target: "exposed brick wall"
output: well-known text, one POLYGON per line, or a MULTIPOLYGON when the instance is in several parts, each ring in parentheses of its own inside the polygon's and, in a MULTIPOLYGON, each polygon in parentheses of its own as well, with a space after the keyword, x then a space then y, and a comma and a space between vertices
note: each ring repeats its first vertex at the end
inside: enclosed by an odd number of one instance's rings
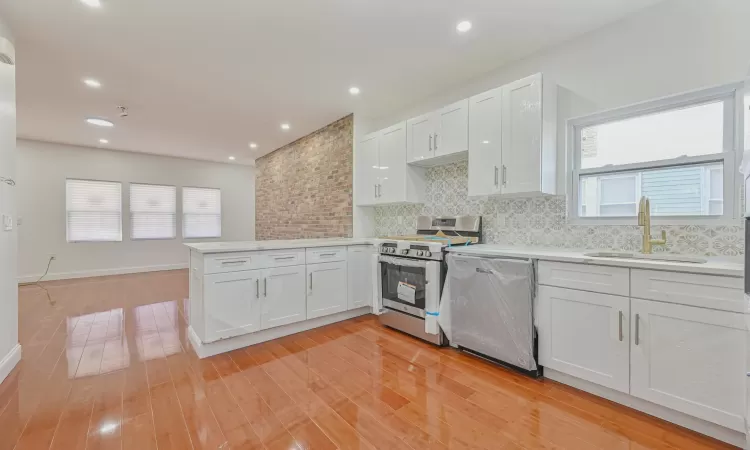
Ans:
POLYGON ((256 160, 256 240, 334 237, 352 237, 353 116, 349 115, 313 133, 256 160))

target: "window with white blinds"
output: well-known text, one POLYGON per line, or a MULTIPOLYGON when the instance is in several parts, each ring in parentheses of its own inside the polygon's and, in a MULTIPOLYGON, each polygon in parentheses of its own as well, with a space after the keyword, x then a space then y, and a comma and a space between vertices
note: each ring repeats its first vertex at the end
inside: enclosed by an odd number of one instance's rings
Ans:
POLYGON ((174 239, 176 235, 176 201, 177 189, 173 186, 142 184, 134 184, 130 183, 130 214, 131 238, 135 240, 142 239, 174 239))
POLYGON ((121 204, 122 202, 121 183, 114 182, 66 179, 66 216, 67 242, 97 241, 102 242, 122 241, 121 204))
POLYGON ((221 191, 218 189, 185 187, 183 190, 182 204, 183 208, 183 238, 208 238, 221 236, 221 191))

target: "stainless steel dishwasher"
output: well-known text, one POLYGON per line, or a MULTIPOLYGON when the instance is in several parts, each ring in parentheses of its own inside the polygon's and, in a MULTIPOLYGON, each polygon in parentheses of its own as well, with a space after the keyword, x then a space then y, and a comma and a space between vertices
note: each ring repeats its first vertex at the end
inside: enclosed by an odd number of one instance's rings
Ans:
POLYGON ((462 350, 522 372, 533 377, 541 377, 541 368, 537 363, 536 333, 533 321, 533 302, 535 291, 533 260, 482 257, 452 253, 448 257, 448 274, 440 311, 440 322, 452 344, 462 350))

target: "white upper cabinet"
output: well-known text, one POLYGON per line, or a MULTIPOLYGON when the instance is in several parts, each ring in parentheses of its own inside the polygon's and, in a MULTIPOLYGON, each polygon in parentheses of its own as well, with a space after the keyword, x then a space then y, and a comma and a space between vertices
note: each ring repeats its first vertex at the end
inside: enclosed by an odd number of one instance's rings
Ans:
POLYGON ((556 143, 557 123, 556 86, 552 83, 543 81, 542 73, 531 76, 472 97, 469 101, 469 196, 479 196, 505 194, 523 195, 528 194, 556 194, 556 143))
POLYGON ((405 163, 406 137, 406 127, 404 123, 399 123, 380 132, 380 154, 379 183, 377 191, 378 197, 378 203, 392 203, 399 202, 404 196, 404 187, 406 184, 407 167, 405 163))
POLYGON ((434 113, 430 113, 419 117, 413 118, 407 121, 407 162, 411 163, 433 158, 435 117, 434 113))
POLYGON ((469 128, 470 132, 469 137, 468 196, 483 196, 501 193, 502 148, 501 143, 501 127, 502 107, 501 96, 502 88, 497 88, 473 97, 469 101, 469 115, 470 121, 469 128))
POLYGON ((372 133, 367 135, 358 143, 356 157, 356 175, 357 197, 357 203, 361 205, 368 205, 375 204, 377 199, 377 186, 379 182, 379 162, 378 133, 372 133))
POLYGON ((465 99, 442 108, 437 113, 437 126, 433 140, 434 152, 436 156, 452 155, 459 153, 463 153, 461 156, 465 158, 468 147, 469 121, 469 100, 465 99))
POLYGON ((468 149, 469 121, 469 99, 464 99, 433 112, 411 119, 407 123, 407 161, 411 164, 423 166, 432 166, 450 163, 466 158, 468 149))
POLYGON ((425 184, 424 168, 407 166, 407 122, 402 122, 395 125, 371 134, 366 135, 358 144, 355 162, 357 201, 357 206, 366 206, 397 203, 419 203, 424 200, 425 184))
POLYGON ((502 159, 501 178, 503 186, 501 194, 555 194, 556 175, 556 87, 551 83, 543 83, 542 74, 535 74, 502 87, 502 159))

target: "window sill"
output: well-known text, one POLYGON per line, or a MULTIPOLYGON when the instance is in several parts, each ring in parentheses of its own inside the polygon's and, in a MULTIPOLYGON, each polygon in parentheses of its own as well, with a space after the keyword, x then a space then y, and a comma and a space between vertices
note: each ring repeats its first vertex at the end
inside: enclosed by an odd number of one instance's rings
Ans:
MULTIPOLYGON (((667 218, 651 217, 651 226, 679 226, 690 225, 713 226, 735 226, 742 225, 743 221, 742 218, 726 218, 722 217, 718 218, 693 217, 677 218, 667 218)), ((566 223, 570 225, 599 226, 638 226, 637 217, 631 218, 575 218, 567 219, 566 223)))

